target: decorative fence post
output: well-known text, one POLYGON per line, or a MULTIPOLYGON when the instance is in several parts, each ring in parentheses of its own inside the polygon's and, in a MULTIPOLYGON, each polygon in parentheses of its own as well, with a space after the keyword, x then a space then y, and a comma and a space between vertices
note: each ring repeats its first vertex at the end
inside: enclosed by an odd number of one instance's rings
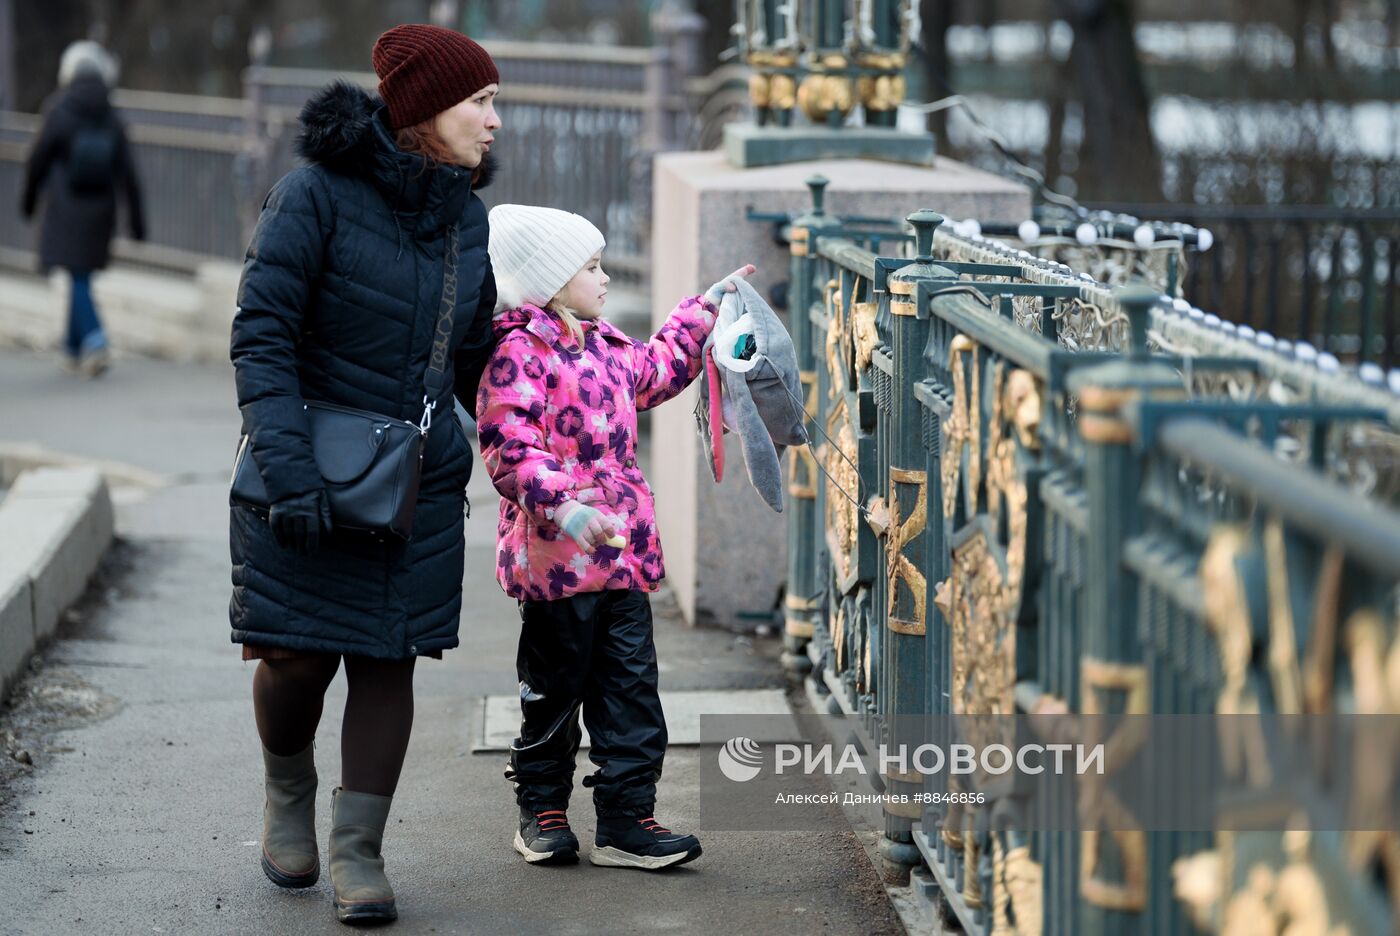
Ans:
MULTIPOLYGON (((788 573, 784 609, 784 664, 789 673, 800 678, 812 669, 805 647, 813 635, 813 619, 820 611, 825 582, 817 578, 819 546, 824 540, 817 512, 818 469, 811 452, 807 447, 793 447, 790 455, 787 514, 788 542, 788 573)), ((838 219, 827 215, 824 209, 824 192, 829 180, 817 174, 806 181, 812 196, 812 210, 791 222, 791 267, 789 303, 789 323, 796 350, 807 419, 803 422, 809 438, 816 438, 812 419, 817 411, 817 377, 811 313, 816 297, 822 294, 814 281, 818 262, 808 249, 811 232, 839 224, 838 219)))
MULTIPOLYGON (((885 728, 879 735, 895 750, 912 751, 925 740, 921 717, 929 714, 925 649, 930 596, 924 561, 929 514, 929 483, 923 439, 923 412, 913 390, 924 369, 922 356, 929 336, 928 308, 919 304, 918 283, 928 278, 955 279, 950 270, 933 265, 933 233, 944 217, 925 209, 906 218, 916 228, 916 261, 889 276, 887 288, 891 345, 888 359, 891 364, 889 405, 881 414, 887 464, 885 551, 884 606, 876 609, 877 620, 884 621, 883 652, 878 690, 885 728)), ((879 845, 886 879, 903 884, 922 859, 912 837, 913 821, 922 817, 923 778, 908 764, 884 768, 885 792, 905 800, 885 803, 885 833, 879 845)), ((858 300, 852 288, 851 306, 858 300)))
MULTIPOLYGON (((1172 367, 1152 360, 1147 347, 1148 322, 1159 293, 1147 286, 1129 286, 1117 293, 1130 324, 1130 348, 1126 357, 1072 374, 1069 387, 1079 402, 1079 429, 1085 445, 1084 475, 1089 524, 1084 575, 1094 586, 1087 591, 1080 664, 1080 710, 1092 734, 1105 714, 1149 715, 1151 692, 1137 625, 1137 588, 1123 561, 1124 544, 1137 533, 1143 517, 1136 504, 1142 476, 1141 456, 1131 448, 1135 436, 1127 417, 1139 401, 1176 399, 1184 396, 1181 379, 1172 367)), ((1168 870, 1148 867, 1148 834, 1141 830, 1123 830, 1120 826, 1113 832, 1081 826, 1077 933, 1127 935, 1143 931, 1150 879, 1168 870)), ((1132 757, 1131 737, 1121 738, 1085 737, 1084 743, 1104 742, 1115 754, 1107 772, 1132 757)), ((1095 805, 1106 817, 1111 794, 1106 792, 1095 805)), ((1082 824, 1095 817, 1081 815, 1082 824)))

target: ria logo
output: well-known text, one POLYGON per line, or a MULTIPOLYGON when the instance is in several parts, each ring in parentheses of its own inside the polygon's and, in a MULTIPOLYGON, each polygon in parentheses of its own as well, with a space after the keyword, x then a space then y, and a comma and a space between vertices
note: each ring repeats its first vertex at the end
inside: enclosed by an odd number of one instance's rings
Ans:
POLYGON ((760 772, 762 764, 762 756, 760 746, 754 741, 746 737, 736 737, 725 743, 718 753, 718 766, 726 778, 736 782, 746 782, 755 778, 760 772))

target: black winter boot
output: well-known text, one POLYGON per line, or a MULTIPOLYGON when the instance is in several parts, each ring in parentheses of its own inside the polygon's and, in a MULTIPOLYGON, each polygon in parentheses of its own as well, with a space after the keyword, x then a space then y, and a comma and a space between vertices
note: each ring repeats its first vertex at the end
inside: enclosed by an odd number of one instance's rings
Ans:
POLYGON ((641 818, 599 816, 594 848, 588 857, 593 865, 658 870, 686 863, 701 856, 702 850, 698 837, 674 833, 663 827, 652 817, 641 818))
POLYGON ((579 842, 569 826, 566 812, 561 809, 547 809, 538 811, 522 806, 520 810, 520 827, 514 838, 514 847, 527 862, 534 864, 573 864, 578 862, 579 842))

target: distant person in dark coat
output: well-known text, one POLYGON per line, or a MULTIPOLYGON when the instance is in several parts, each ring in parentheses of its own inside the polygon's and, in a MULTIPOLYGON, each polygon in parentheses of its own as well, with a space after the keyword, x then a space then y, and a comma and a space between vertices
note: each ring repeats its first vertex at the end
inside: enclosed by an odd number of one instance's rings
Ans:
POLYGON ((28 160, 21 203, 22 216, 30 220, 42 203, 39 261, 44 273, 56 267, 68 270, 72 283, 69 318, 64 343, 68 364, 86 376, 96 376, 106 368, 109 348, 92 295, 91 274, 107 266, 116 219, 118 189, 126 196, 131 237, 143 241, 145 233, 140 187, 125 129, 107 98, 118 74, 115 60, 96 42, 81 41, 70 44, 61 57, 58 91, 46 105, 44 121, 28 160))

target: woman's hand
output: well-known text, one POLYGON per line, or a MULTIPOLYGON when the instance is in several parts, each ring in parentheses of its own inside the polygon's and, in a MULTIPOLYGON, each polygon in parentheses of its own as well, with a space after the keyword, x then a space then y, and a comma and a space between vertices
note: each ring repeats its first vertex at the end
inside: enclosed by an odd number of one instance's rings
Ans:
POLYGON ((613 523, 599 511, 576 500, 571 500, 556 508, 554 518, 556 524, 579 545, 584 552, 591 555, 598 545, 603 544, 614 535, 613 523))
POLYGON ((705 296, 713 305, 718 306, 725 293, 737 291, 737 280, 747 277, 756 271, 756 267, 751 264, 747 264, 717 282, 706 291, 705 296))
POLYGON ((322 489, 276 502, 270 506, 268 519, 275 539, 281 548, 293 550, 301 555, 310 555, 318 550, 322 534, 329 534, 333 528, 329 502, 326 492, 322 489))

